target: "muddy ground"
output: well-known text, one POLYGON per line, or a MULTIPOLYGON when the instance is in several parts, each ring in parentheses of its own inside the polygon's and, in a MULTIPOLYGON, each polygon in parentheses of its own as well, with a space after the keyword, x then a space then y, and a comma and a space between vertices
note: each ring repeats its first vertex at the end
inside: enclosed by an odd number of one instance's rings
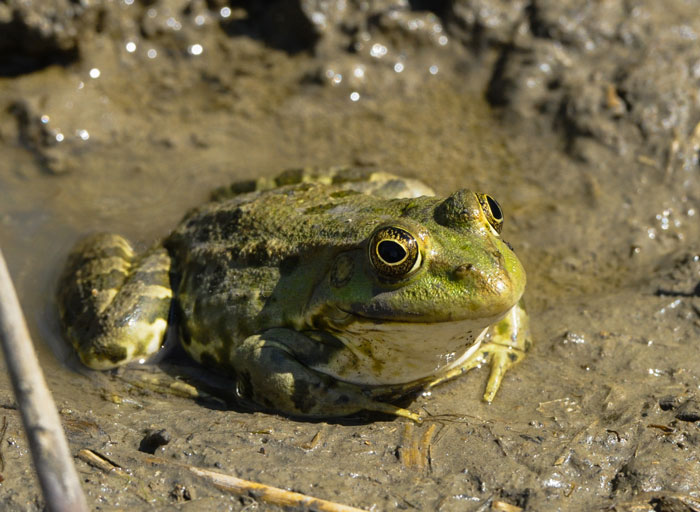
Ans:
MULTIPOLYGON (((230 2, 223 0, 114 0, 35 2, 0 0, 0 239, 73 452, 91 448, 125 469, 127 477, 106 473, 75 459, 92 509, 275 510, 252 496, 238 497, 219 490, 180 466, 187 463, 369 510, 700 510, 700 126, 700 12, 696 1, 459 0, 432 2, 397 0, 230 2), (57 276, 73 242, 93 231, 117 231, 144 249, 166 234, 188 209, 205 200, 210 189, 240 179, 273 174, 288 167, 363 164, 422 179, 443 195, 465 186, 493 194, 506 211, 505 234, 529 272, 526 296, 536 343, 528 358, 508 375, 493 405, 480 402, 487 371, 481 368, 418 399, 411 406, 429 417, 423 424, 369 415, 338 421, 299 421, 202 400, 166 395, 135 385, 145 376, 172 374, 170 366, 105 374, 82 370, 59 336, 53 295, 57 276), (155 465, 139 447, 149 432, 165 429, 169 443, 150 447, 163 462, 155 465)), ((0 509, 41 510, 43 505, 9 383, 0 382, 0 413, 7 425, 0 446, 0 509)))

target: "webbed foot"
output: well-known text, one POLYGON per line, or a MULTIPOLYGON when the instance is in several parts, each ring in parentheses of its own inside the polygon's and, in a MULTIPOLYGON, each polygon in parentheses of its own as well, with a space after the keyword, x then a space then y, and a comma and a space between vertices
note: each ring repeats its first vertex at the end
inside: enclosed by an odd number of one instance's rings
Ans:
POLYGON ((484 402, 491 403, 500 387, 505 373, 523 359, 532 344, 529 328, 529 320, 521 301, 509 311, 505 318, 491 327, 487 333, 486 341, 482 343, 478 350, 459 366, 452 369, 427 385, 425 389, 429 389, 445 381, 461 375, 474 368, 478 368, 487 364, 491 367, 483 398, 484 402))

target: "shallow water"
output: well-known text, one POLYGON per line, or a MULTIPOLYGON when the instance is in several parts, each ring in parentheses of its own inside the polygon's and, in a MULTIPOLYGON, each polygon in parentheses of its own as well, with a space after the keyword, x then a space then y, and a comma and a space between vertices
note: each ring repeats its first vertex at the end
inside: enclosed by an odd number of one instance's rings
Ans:
MULTIPOLYGON (((90 501, 99 509, 166 507, 239 510, 257 505, 254 499, 231 497, 174 465, 152 466, 137 449, 147 430, 165 428, 173 439, 155 452, 162 459, 200 466, 372 510, 415 509, 462 510, 503 502, 530 510, 643 507, 651 501, 699 499, 700 475, 697 465, 698 421, 678 412, 693 407, 699 384, 700 284, 700 172, 692 132, 642 145, 620 126, 625 152, 599 141, 595 128, 609 121, 600 111, 590 115, 591 136, 564 138, 567 126, 548 124, 546 108, 533 119, 516 112, 531 99, 493 108, 485 97, 499 46, 475 56, 451 32, 449 45, 433 42, 436 31, 368 30, 369 38, 356 53, 346 53, 334 31, 323 36, 312 53, 287 53, 214 22, 200 29, 166 1, 155 3, 155 16, 135 14, 123 5, 110 13, 112 30, 94 32, 81 43, 81 58, 67 66, 53 66, 1 80, 0 240, 48 380, 62 413, 73 452, 90 447, 120 464, 135 476, 128 482, 76 461, 90 501), (118 231, 144 249, 166 235, 188 209, 202 202, 214 187, 299 166, 367 164, 423 180, 443 195, 465 186, 493 194, 506 211, 505 238, 513 244, 528 273, 526 299, 537 344, 524 362, 509 373, 493 405, 479 401, 486 377, 483 368, 434 390, 411 405, 431 418, 422 425, 375 417, 326 422, 295 421, 273 415, 225 409, 210 402, 167 396, 131 385, 143 372, 128 369, 117 377, 82 370, 59 336, 53 296, 56 280, 68 250, 79 237, 95 231, 118 231), (177 34, 161 28, 134 38, 130 22, 168 24, 169 12, 184 24, 177 34), (387 53, 374 57, 374 44, 381 44, 387 53), (190 52, 194 43, 203 45, 201 56, 190 52), (133 54, 125 44, 138 41, 133 54)), ((3 503, 7 509, 34 510, 42 502, 36 485, 26 485, 31 468, 8 384, 0 392, 9 426, 3 446, 3 503)), ((344 18, 349 25, 369 14, 350 9, 344 18)), ((425 26, 438 18, 406 11, 425 26)), ((686 4, 676 3, 681 17, 686 4)))

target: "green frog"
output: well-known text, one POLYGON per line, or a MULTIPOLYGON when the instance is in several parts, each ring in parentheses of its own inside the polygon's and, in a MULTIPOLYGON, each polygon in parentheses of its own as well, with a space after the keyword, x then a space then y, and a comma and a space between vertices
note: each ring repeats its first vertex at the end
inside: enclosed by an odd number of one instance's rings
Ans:
POLYGON ((261 408, 300 417, 338 417, 366 410, 421 420, 418 414, 394 403, 487 363, 491 368, 483 399, 491 403, 507 370, 522 359, 531 344, 527 316, 521 302, 526 280, 521 263, 501 234, 504 219, 500 206, 491 196, 464 189, 440 199, 423 183, 370 169, 290 170, 274 178, 238 183, 215 191, 210 202, 188 213, 178 227, 162 242, 138 255, 122 236, 101 233, 82 240, 72 252, 58 286, 58 302, 63 331, 84 364, 92 369, 109 369, 135 361, 143 362, 159 351, 170 323, 176 326, 181 345, 196 362, 230 373, 236 396, 261 408))

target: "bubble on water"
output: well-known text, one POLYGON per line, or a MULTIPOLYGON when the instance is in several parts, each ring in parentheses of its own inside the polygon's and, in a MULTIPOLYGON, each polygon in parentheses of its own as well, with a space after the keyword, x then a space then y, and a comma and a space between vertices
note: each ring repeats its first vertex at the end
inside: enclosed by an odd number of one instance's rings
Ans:
POLYGON ((354 102, 355 102, 359 101, 360 97, 360 96, 359 92, 355 91, 352 91, 350 95, 350 100, 354 102))
POLYGON ((126 51, 130 53, 134 53, 135 52, 137 47, 135 42, 131 41, 130 41, 126 43, 125 47, 126 51))
POLYGON ((89 76, 94 79, 96 79, 100 77, 101 73, 101 71, 97 68, 91 68, 89 72, 89 76))
POLYGON ((169 17, 166 21, 166 25, 170 28, 176 31, 180 30, 182 27, 181 23, 175 18, 173 17, 169 17))
POLYGON ((386 46, 383 45, 379 43, 374 43, 376 44, 373 44, 370 50, 370 55, 373 57, 378 58, 382 57, 387 54, 388 51, 386 46))
POLYGON ((326 24, 326 15, 319 11, 316 11, 312 13, 311 18, 312 23, 316 25, 323 26, 326 24))
POLYGON ((191 55, 196 56, 201 55, 203 51, 203 49, 202 45, 198 44, 192 44, 188 49, 188 51, 191 55))

